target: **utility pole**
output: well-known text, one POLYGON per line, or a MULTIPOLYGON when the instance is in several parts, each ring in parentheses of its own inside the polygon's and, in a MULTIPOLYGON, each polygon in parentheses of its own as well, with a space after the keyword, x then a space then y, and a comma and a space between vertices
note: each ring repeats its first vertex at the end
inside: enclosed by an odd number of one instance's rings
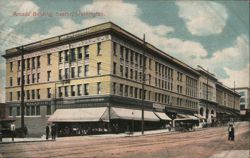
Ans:
MULTIPOLYGON (((234 111, 235 109, 235 93, 234 95, 234 111)), ((235 92, 235 80, 234 82, 234 94, 235 92)))
POLYGON ((24 130, 24 107, 25 109, 24 100, 24 63, 25 65, 24 60, 24 49, 22 45, 21 48, 21 129, 24 130))
MULTIPOLYGON (((141 130, 142 136, 144 133, 144 99, 145 95, 144 91, 145 77, 145 53, 146 52, 142 51, 143 55, 141 56, 143 56, 142 59, 143 60, 142 63, 143 66, 142 71, 142 96, 141 105, 142 115, 141 130)), ((143 40, 143 44, 145 47, 145 35, 144 33, 143 40)))
MULTIPOLYGON (((206 104, 206 121, 208 118, 208 114, 209 113, 208 108, 208 96, 209 98, 208 93, 209 93, 208 90, 208 74, 207 76, 207 81, 206 92, 207 90, 206 99, 207 97, 206 104), (208 112, 207 114, 207 110, 208 112)), ((207 69, 208 72, 206 73, 209 73, 209 71, 207 69)))

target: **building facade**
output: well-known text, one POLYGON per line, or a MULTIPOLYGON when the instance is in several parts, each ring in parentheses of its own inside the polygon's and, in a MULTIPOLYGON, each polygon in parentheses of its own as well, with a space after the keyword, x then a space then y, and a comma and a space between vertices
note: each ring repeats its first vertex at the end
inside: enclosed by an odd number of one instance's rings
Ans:
POLYGON ((249 120, 250 114, 250 88, 246 87, 238 87, 234 89, 236 90, 234 91, 236 91, 241 95, 240 102, 240 109, 241 119, 244 120, 249 120))
MULTIPOLYGON (((17 126, 20 125, 20 121, 21 109, 20 104, 22 92, 20 87, 22 82, 21 71, 24 72, 23 80, 24 86, 25 110, 25 123, 32 134, 42 134, 49 118, 51 122, 82 122, 72 116, 67 119, 63 119, 63 111, 68 110, 65 115, 69 114, 70 109, 94 108, 98 108, 101 116, 96 120, 108 120, 109 127, 112 121, 123 124, 116 120, 130 120, 141 121, 135 115, 142 115, 138 113, 142 107, 146 110, 145 116, 146 126, 152 126, 152 122, 157 122, 161 117, 156 118, 151 114, 154 112, 160 114, 165 113, 170 114, 170 118, 174 119, 178 113, 195 114, 206 115, 206 119, 211 122, 211 118, 216 116, 216 86, 217 79, 209 73, 202 70, 197 70, 159 50, 150 44, 131 34, 113 23, 109 22, 67 34, 47 39, 23 46, 21 51, 20 47, 7 50, 5 55, 6 61, 6 101, 8 108, 7 112, 8 116, 15 118, 17 126), (21 53, 24 53, 24 61, 21 60, 21 53)), ((139 130, 139 122, 135 122, 136 125, 139 130)), ((239 96, 235 92, 233 95, 239 96)), ((86 122, 94 121, 90 119, 86 122)), ((72 115, 76 114, 72 111, 72 115)))

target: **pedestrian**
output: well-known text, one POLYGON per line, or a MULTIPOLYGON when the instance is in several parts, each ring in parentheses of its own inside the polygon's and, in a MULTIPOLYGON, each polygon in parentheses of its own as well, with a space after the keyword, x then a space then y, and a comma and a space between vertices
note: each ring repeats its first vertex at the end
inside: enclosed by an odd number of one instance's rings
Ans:
POLYGON ((46 129, 46 140, 50 139, 49 138, 49 133, 50 129, 49 128, 49 124, 47 124, 46 129))
POLYGON ((235 137, 233 123, 231 126, 231 139, 233 142, 235 137))
POLYGON ((54 123, 51 128, 52 141, 53 140, 57 139, 56 138, 56 127, 54 123))
POLYGON ((228 129, 228 140, 231 141, 232 140, 233 142, 234 138, 234 129, 233 124, 230 123, 228 129))
POLYGON ((15 124, 11 124, 10 129, 11 129, 11 133, 12 141, 14 141, 15 133, 15 124))

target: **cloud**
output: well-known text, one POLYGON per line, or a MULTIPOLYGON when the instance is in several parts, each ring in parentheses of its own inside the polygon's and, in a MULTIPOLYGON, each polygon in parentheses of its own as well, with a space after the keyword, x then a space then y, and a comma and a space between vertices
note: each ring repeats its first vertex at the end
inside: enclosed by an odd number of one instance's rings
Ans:
POLYGON ((226 85, 231 87, 232 88, 233 88, 234 80, 235 82, 235 86, 238 87, 249 87, 250 85, 250 80, 249 82, 250 75, 249 68, 250 70, 250 65, 248 64, 247 66, 240 70, 239 71, 228 68, 224 68, 224 69, 229 77, 224 79, 221 79, 222 82, 226 85))
POLYGON ((222 32, 226 24, 226 22, 228 18, 228 16, 226 8, 222 5, 218 3, 211 1, 176 1, 176 4, 179 8, 178 16, 183 19, 185 23, 188 30, 194 35, 201 36, 205 36, 213 34, 218 34, 222 32))
POLYGON ((81 8, 81 11, 103 12, 104 16, 93 19, 87 19, 82 22, 83 26, 89 26, 101 23, 101 22, 112 21, 118 24, 125 29, 137 36, 142 38, 144 33, 146 34, 146 41, 160 48, 174 56, 179 56, 180 54, 183 58, 198 57, 202 57, 207 56, 207 52, 201 44, 197 42, 188 40, 184 40, 175 38, 168 38, 168 33, 176 31, 173 27, 172 27, 161 24, 156 26, 148 24, 141 20, 139 17, 141 14, 141 10, 135 4, 131 4, 120 1, 113 1, 108 3, 105 1, 94 1, 92 4, 86 5, 81 8))
POLYGON ((39 10, 39 8, 34 2, 30 1, 22 1, 14 0, 12 1, 7 2, 5 1, 1 1, 0 4, 1 7, 0 14, 2 18, 2 20, 0 20, 0 24, 3 24, 12 26, 12 27, 17 25, 21 23, 25 23, 33 20, 37 17, 35 16, 16 16, 15 12, 16 13, 20 13, 33 12, 38 12, 39 10), (7 20, 7 24, 5 23, 7 20))

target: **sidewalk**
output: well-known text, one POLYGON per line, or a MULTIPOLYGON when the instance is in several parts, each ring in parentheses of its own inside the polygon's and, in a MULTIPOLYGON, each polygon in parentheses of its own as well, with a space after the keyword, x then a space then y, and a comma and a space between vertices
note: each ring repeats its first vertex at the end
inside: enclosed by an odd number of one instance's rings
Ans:
MULTIPOLYGON (((143 136, 141 132, 142 131, 137 131, 133 133, 134 134, 127 132, 128 133, 110 134, 90 135, 81 136, 63 137, 57 137, 56 141, 57 140, 62 140, 73 139, 79 137, 83 137, 87 139, 98 138, 105 138, 109 137, 113 138, 120 137, 134 137, 143 136)), ((48 140, 45 139, 45 135, 44 135, 40 138, 15 138, 13 143, 11 138, 3 138, 2 142, 0 142, 0 144, 20 143, 29 142, 39 142, 54 141, 50 139, 48 140)), ((165 133, 166 134, 172 134, 181 132, 179 131, 170 131, 167 129, 161 129, 157 130, 154 130, 144 131, 144 135, 152 135, 165 133)), ((197 128, 193 131, 190 132, 193 132, 207 129, 205 128, 197 128)))
POLYGON ((53 141, 51 140, 47 140, 46 141, 45 136, 40 137, 42 138, 14 138, 14 141, 12 141, 12 138, 3 138, 1 143, 0 141, 0 144, 7 144, 16 143, 31 142, 38 142, 49 141, 53 141))

